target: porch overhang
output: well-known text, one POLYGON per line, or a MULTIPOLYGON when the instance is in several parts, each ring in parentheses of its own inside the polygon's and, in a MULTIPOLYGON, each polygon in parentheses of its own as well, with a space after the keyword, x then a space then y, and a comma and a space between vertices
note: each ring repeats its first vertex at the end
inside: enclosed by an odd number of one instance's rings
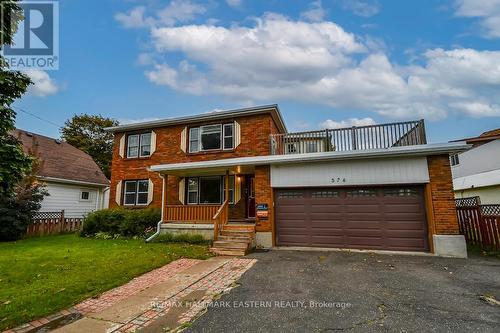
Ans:
POLYGON ((266 165, 273 165, 295 163, 310 163, 326 161, 337 161, 359 159, 373 159, 403 157, 423 156, 459 153, 469 149, 471 146, 463 143, 440 143, 436 144, 430 144, 410 146, 394 147, 383 149, 344 151, 336 151, 287 155, 272 155, 234 158, 197 162, 178 163, 155 165, 149 168, 150 171, 165 174, 185 176, 194 175, 223 173, 229 170, 230 174, 238 174, 253 173, 255 166, 266 165))

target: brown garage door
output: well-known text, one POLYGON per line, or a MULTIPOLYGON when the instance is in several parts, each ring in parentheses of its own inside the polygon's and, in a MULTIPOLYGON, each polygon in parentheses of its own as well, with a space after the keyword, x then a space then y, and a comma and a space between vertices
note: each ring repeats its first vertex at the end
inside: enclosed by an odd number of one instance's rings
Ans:
POLYGON ((428 251, 427 231, 422 187, 407 186, 397 187, 367 188, 350 188, 280 189, 275 191, 277 244, 281 246, 304 246, 391 250, 428 251))

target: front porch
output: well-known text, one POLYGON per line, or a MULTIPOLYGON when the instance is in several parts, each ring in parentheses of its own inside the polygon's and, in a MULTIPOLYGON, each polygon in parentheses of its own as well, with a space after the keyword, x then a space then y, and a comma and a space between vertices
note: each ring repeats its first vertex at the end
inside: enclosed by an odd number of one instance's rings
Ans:
POLYGON ((162 221, 161 232, 177 234, 198 234, 213 241, 212 251, 219 254, 232 255, 245 255, 254 245, 256 220, 255 213, 255 168, 251 166, 240 167, 238 166, 221 169, 205 168, 164 172, 159 174, 163 179, 163 188, 162 221))
POLYGON ((228 223, 255 223, 255 189, 253 173, 242 173, 235 170, 227 170, 223 173, 219 172, 209 172, 205 171, 164 175, 166 182, 166 195, 162 220, 165 223, 212 224, 219 216, 225 218, 228 223))

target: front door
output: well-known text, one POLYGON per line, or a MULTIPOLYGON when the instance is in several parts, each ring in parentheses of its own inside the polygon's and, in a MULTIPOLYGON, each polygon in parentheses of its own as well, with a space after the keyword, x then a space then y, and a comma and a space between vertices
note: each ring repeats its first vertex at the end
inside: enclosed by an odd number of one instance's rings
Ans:
POLYGON ((249 176, 246 183, 247 185, 246 194, 247 192, 247 217, 250 218, 255 218, 255 193, 254 176, 249 176))

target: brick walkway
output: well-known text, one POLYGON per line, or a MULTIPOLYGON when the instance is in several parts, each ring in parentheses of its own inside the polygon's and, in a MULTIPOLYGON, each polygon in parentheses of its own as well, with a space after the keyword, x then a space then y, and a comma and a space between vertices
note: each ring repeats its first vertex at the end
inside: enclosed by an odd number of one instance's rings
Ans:
POLYGON ((15 333, 36 332, 41 329, 45 332, 50 331, 46 325, 52 321, 62 319, 70 315, 74 316, 73 322, 54 331, 60 333, 108 332, 125 333, 151 329, 153 327, 152 331, 166 327, 172 329, 190 321, 203 311, 210 301, 217 295, 231 288, 238 279, 255 263, 255 259, 248 259, 216 257, 205 261, 201 260, 181 259, 138 277, 124 285, 111 290, 104 293, 97 298, 91 298, 71 308, 46 318, 42 318, 9 331, 15 333), (179 307, 183 300, 190 297, 197 302, 191 302, 179 307))
POLYGON ((91 298, 75 306, 75 309, 82 314, 95 313, 101 311, 110 306, 126 298, 136 294, 145 289, 151 287, 167 280, 176 274, 201 262, 201 260, 187 259, 180 259, 136 278, 135 278, 126 284, 106 292, 101 295, 97 298, 91 298))

